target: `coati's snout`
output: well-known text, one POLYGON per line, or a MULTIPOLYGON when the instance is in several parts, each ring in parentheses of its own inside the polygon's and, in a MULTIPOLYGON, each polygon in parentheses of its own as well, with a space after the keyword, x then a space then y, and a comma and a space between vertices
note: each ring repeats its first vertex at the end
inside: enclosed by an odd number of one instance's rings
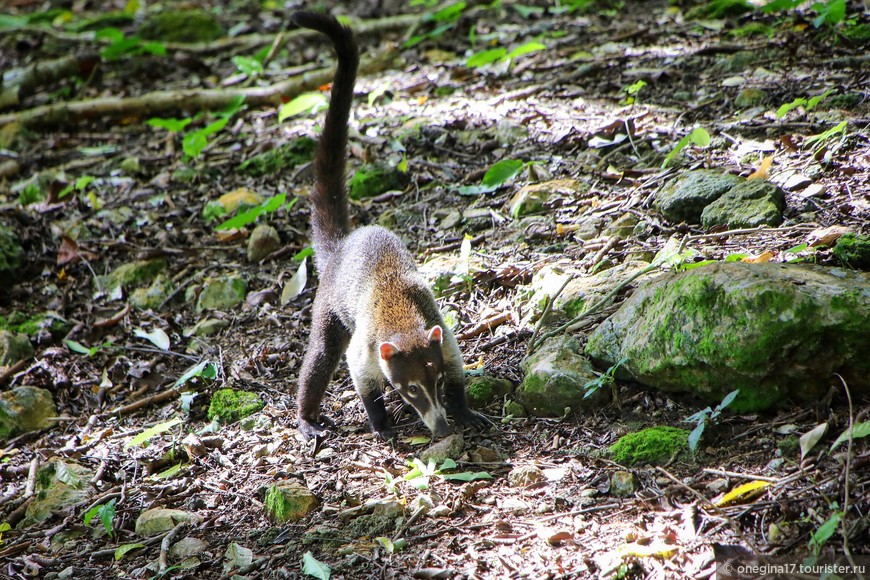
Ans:
POLYGON ((442 328, 436 325, 428 331, 424 346, 417 346, 403 350, 394 342, 382 342, 379 346, 380 366, 385 376, 401 397, 405 403, 413 407, 436 438, 443 437, 451 433, 446 411, 442 403, 438 387, 438 382, 443 366, 442 339, 442 328))

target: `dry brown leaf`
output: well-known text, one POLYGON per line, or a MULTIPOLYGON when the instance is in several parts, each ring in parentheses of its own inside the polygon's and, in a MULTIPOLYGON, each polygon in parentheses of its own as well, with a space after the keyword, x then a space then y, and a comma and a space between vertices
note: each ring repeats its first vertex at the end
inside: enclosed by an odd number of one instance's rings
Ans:
POLYGON ((747 179, 767 179, 769 175, 769 170, 772 164, 774 157, 775 156, 771 155, 763 158, 759 166, 759 168, 749 175, 747 179))
POLYGON ((808 245, 812 247, 823 246, 831 247, 842 236, 852 232, 849 228, 842 226, 836 225, 814 230, 807 236, 806 241, 808 245))
POLYGON ((775 252, 768 250, 757 256, 743 258, 741 261, 745 263, 765 263, 769 262, 776 256, 775 252))

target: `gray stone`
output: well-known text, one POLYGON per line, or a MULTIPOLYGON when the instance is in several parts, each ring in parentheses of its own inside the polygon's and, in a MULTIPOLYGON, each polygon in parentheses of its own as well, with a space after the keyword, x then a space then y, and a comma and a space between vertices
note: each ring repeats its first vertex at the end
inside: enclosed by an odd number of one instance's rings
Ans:
POLYGON ((633 235, 634 229, 639 224, 639 219, 633 213, 625 213, 616 219, 604 229, 603 235, 608 236, 615 236, 620 239, 626 239, 633 235))
POLYGON ((0 365, 11 365, 28 358, 33 355, 34 350, 30 341, 27 335, 19 333, 15 333, 5 330, 0 330, 0 365))
POLYGON ((782 213, 785 208, 785 194, 779 187, 763 179, 755 179, 742 182, 705 207, 701 215, 701 223, 706 229, 716 225, 727 225, 732 228, 742 228, 755 227, 764 225, 775 226, 779 225, 783 219, 782 213))
POLYGON ((0 394, 0 440, 22 433, 48 428, 54 424, 49 419, 57 416, 57 410, 51 394, 48 390, 30 386, 20 386, 0 394))
POLYGON ((522 187, 511 199, 508 203, 508 210, 511 216, 515 219, 544 211, 548 203, 556 196, 573 197, 589 189, 587 185, 574 179, 560 179, 522 187))
POLYGON ((189 536, 181 539, 176 542, 170 547, 169 556, 175 561, 184 560, 188 558, 201 555, 208 547, 208 543, 199 538, 189 536))
POLYGON ((158 309, 174 290, 174 285, 171 279, 161 274, 157 276, 147 288, 137 288, 130 296, 130 304, 134 307, 143 310, 154 310, 158 309))
POLYGON ((461 434, 456 433, 446 437, 434 443, 428 448, 422 452, 420 457, 423 462, 433 461, 438 465, 448 458, 453 459, 457 459, 463 451, 465 442, 461 434))
POLYGON ((141 513, 137 519, 135 525, 135 532, 139 535, 145 537, 151 537, 171 530, 179 523, 186 522, 194 524, 202 521, 202 517, 194 513, 176 509, 162 508, 153 508, 141 513))
POLYGON ((21 529, 44 521, 50 517, 68 508, 82 504, 91 496, 92 489, 87 482, 93 477, 94 472, 86 467, 67 461, 54 460, 50 464, 43 468, 39 472, 34 500, 27 506, 24 519, 16 528, 21 529))
POLYGON ((686 173, 681 177, 668 183, 656 196, 654 205, 668 221, 676 223, 682 222, 693 223, 699 223, 704 208, 741 182, 740 177, 712 170, 699 170, 686 173))
POLYGON ((765 91, 757 88, 748 87, 741 90, 735 99, 735 105, 740 108, 747 108, 760 105, 763 103, 767 96, 765 91))
POLYGON ((185 329, 183 333, 185 337, 193 336, 202 337, 211 336, 219 333, 230 325, 230 321, 221 319, 212 318, 208 318, 199 321, 191 328, 185 329))
POLYGON ((466 393, 469 404, 472 408, 481 408, 506 395, 510 394, 513 389, 513 384, 509 380, 486 375, 468 377, 466 387, 466 393))
POLYGON ((611 475, 610 486, 610 493, 615 496, 620 497, 625 497, 632 496, 639 488, 639 483, 635 475, 628 471, 620 470, 615 472, 611 475))
POLYGON ((280 237, 277 230, 270 225, 260 224, 252 232, 248 240, 247 249, 247 255, 248 261, 254 263, 258 262, 279 248, 281 244, 280 237))
POLYGON ((585 392, 584 386, 597 378, 589 360, 579 353, 579 343, 571 336, 559 336, 547 340, 540 348, 521 364, 526 374, 515 394, 518 401, 531 413, 538 416, 558 417, 563 415, 567 407, 576 410, 583 406, 589 406, 592 401, 584 398, 585 392))
POLYGON ((233 274, 223 278, 209 278, 204 283, 197 302, 197 311, 210 310, 224 310, 233 308, 241 303, 244 299, 246 291, 246 282, 239 274, 233 274))
POLYGON ((546 477, 540 468, 534 465, 521 465, 513 468, 508 474, 508 480, 510 487, 525 487, 546 481, 546 477))
POLYGON ((718 403, 733 389, 742 391, 730 408, 744 412, 766 409, 786 400, 817 401, 828 391, 834 372, 844 376, 854 398, 870 391, 870 274, 807 265, 718 263, 659 279, 636 291, 625 303, 590 335, 585 353, 604 369, 625 358, 616 375, 665 391, 692 392, 711 403, 718 403))

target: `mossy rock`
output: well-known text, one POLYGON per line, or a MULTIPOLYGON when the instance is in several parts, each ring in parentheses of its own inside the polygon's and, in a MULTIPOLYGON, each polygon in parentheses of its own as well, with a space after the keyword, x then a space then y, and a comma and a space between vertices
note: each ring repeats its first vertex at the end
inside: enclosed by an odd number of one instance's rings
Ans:
POLYGON ((0 275, 5 278, 14 280, 17 276, 22 262, 23 249, 17 236, 12 229, 0 223, 0 275))
POLYGON ((784 191, 773 183, 762 179, 743 181, 704 208, 701 214, 701 224, 708 229, 718 225, 727 225, 732 228, 746 228, 762 226, 778 226, 783 220, 782 213, 786 205, 784 191))
POLYGON ((839 238, 833 249, 834 255, 845 265, 854 268, 864 270, 870 270, 870 236, 860 235, 848 233, 839 238))
POLYGON ((300 520, 314 511, 320 503, 319 499, 301 483, 292 480, 284 483, 272 485, 267 491, 264 502, 264 508, 269 519, 276 523, 294 522, 300 520))
POLYGON ((20 386, 0 394, 0 440, 22 433, 39 430, 49 427, 53 424, 50 418, 57 417, 57 409, 51 394, 48 390, 30 386, 20 386))
POLYGON ((33 355, 33 347, 27 335, 4 330, 0 330, 0 365, 11 365, 20 361, 28 358, 33 355))
POLYGON ((262 410, 266 404, 255 393, 231 389, 222 389, 215 392, 212 397, 208 412, 208 420, 217 420, 223 423, 232 423, 262 410))
POLYGON ((585 398, 585 385, 598 378, 589 360, 579 353, 579 342, 571 336, 558 336, 549 339, 534 353, 522 362, 522 367, 526 374, 522 382, 516 390, 515 397, 528 411, 537 416, 550 417, 563 416, 567 407, 575 411, 582 407, 588 407, 594 404, 600 396, 585 398))
POLYGON ((241 163, 239 169, 250 176, 257 177, 268 175, 276 175, 286 169, 313 160, 316 141, 308 137, 301 137, 289 143, 284 144, 271 150, 256 155, 241 163))
POLYGON ((466 393, 469 404, 472 408, 482 408, 500 398, 511 393, 513 389, 513 384, 509 380, 487 375, 469 377, 467 381, 466 393))
POLYGON ((688 448, 688 431, 668 426, 658 426, 625 435, 609 448, 614 461, 623 465, 650 464, 657 464, 667 462, 675 455, 688 448))
POLYGON ((108 275, 98 277, 99 282, 105 290, 110 290, 118 287, 139 286, 145 283, 150 282, 154 279, 162 272, 166 270, 168 266, 165 259, 159 258, 160 259, 144 260, 129 263, 119 266, 108 275))
POLYGON ((173 11, 163 12, 154 15, 145 20, 139 30, 139 36, 144 39, 157 41, 191 43, 213 41, 223 36, 225 32, 222 27, 214 17, 204 12, 195 10, 187 11, 173 11))
POLYGON ((230 309, 240 304, 245 298, 247 287, 245 280, 239 275, 231 275, 225 278, 210 278, 205 281, 199 295, 196 308, 199 313, 205 310, 223 310, 230 309))
POLYGON ((345 529, 349 537, 354 538, 361 538, 365 537, 372 538, 383 536, 389 537, 396 528, 396 523, 395 519, 384 515, 366 514, 358 517, 351 521, 345 529))
POLYGON ((741 392, 729 409, 738 412, 757 412, 787 401, 817 402, 828 391, 833 373, 839 373, 849 385, 853 397, 870 393, 870 296, 870 274, 808 265, 717 263, 659 279, 638 290, 589 336, 585 351, 600 368, 607 368, 624 359, 616 375, 667 392, 690 392, 712 404, 719 404, 726 395, 738 387, 741 392))
POLYGON ((686 173, 664 186, 656 195, 654 205, 669 222, 678 223, 684 221, 688 223, 699 223, 704 208, 740 183, 742 179, 738 176, 712 170, 697 170, 686 173))
POLYGON ((174 284, 170 278, 162 275, 157 276, 147 288, 140 288, 135 290, 130 297, 130 302, 133 307, 143 310, 156 310, 170 296, 174 289, 174 284))
POLYGON ((348 194, 350 199, 357 200, 373 197, 392 190, 402 190, 409 182, 409 176, 395 168, 380 164, 366 164, 357 169, 348 184, 348 194))
POLYGON ((29 337, 33 337, 44 331, 48 332, 54 337, 64 335, 73 327, 70 323, 60 318, 56 315, 48 312, 31 315, 18 311, 11 311, 6 316, 0 315, 0 331, 5 330, 11 332, 24 334, 29 337))

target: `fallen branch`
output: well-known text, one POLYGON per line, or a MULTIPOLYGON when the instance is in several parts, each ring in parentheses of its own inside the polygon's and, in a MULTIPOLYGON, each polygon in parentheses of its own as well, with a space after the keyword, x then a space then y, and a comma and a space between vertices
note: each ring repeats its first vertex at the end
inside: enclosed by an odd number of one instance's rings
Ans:
MULTIPOLYGON (((141 96, 128 98, 110 97, 46 105, 15 113, 0 115, 0 128, 13 122, 25 127, 34 128, 47 125, 67 125, 82 119, 109 117, 152 116, 180 110, 188 111, 223 110, 241 95, 248 106, 277 106, 286 99, 307 91, 311 91, 332 81, 333 71, 330 67, 309 72, 269 86, 232 89, 195 89, 151 92, 141 96)), ((391 48, 362 63, 360 69, 362 73, 369 74, 386 70, 392 63, 397 52, 391 48)))
POLYGON ((506 322, 512 318, 511 312, 503 312, 482 321, 467 331, 457 336, 457 339, 462 340, 466 340, 477 336, 495 328, 506 322))
MULTIPOLYGON (((241 52, 252 50, 275 43, 279 36, 284 35, 281 44, 292 41, 301 43, 320 37, 320 33, 305 29, 295 29, 288 31, 282 31, 276 34, 252 34, 220 38, 213 41, 192 43, 176 42, 161 42, 168 52, 184 52, 201 55, 209 55, 231 50, 241 52)), ((409 14, 362 21, 352 20, 350 24, 357 36, 364 36, 398 29, 409 28, 421 20, 422 16, 418 14, 409 14)), ((96 39, 94 32, 73 34, 42 27, 28 26, 1 31, 0 35, 18 32, 30 34, 45 34, 59 40, 71 43, 93 44, 98 42, 109 45, 110 39, 96 39)))
POLYGON ((3 73, 2 77, 2 92, 0 92, 0 110, 16 106, 24 99, 32 94, 40 87, 51 84, 59 80, 75 76, 87 78, 100 59, 96 53, 85 53, 78 55, 73 55, 48 61, 38 62, 26 68, 16 69, 3 73))

